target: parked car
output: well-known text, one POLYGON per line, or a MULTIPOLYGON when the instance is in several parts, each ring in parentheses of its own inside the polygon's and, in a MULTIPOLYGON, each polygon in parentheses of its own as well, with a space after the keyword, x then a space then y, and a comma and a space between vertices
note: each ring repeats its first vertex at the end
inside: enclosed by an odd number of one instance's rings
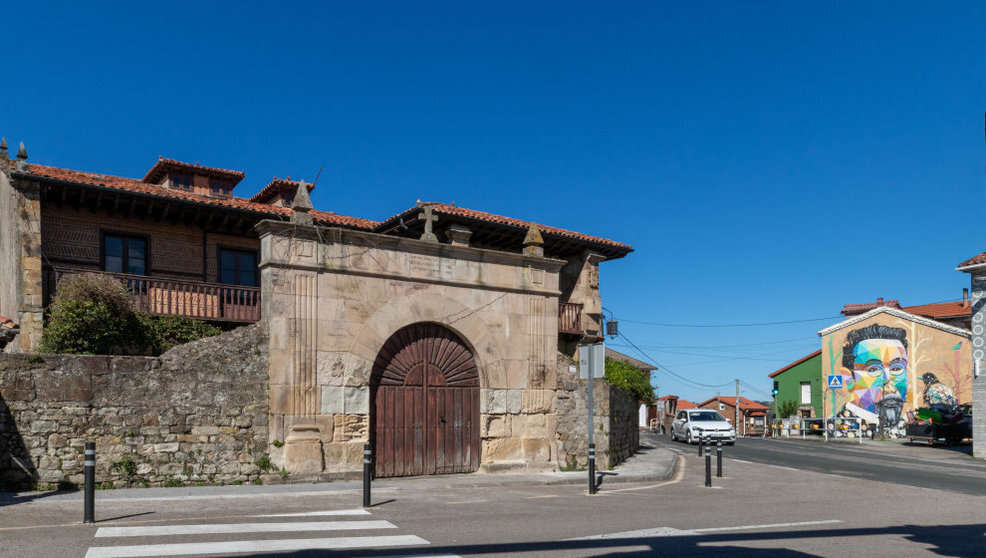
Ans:
POLYGON ((699 438, 709 437, 715 440, 721 440, 727 444, 733 444, 737 436, 734 427, 723 417, 717 411, 705 409, 690 409, 679 411, 672 424, 671 435, 673 441, 683 440, 687 443, 698 443, 699 438))

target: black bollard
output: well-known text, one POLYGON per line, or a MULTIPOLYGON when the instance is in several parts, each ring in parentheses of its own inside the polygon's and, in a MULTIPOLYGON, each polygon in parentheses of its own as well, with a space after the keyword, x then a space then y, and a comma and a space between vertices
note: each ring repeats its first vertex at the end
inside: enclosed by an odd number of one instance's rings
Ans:
POLYGON ((589 488, 589 494, 596 494, 595 471, 595 444, 589 444, 588 454, 589 488))
POLYGON ((372 464, 372 449, 370 444, 364 444, 363 461, 363 507, 370 507, 371 503, 371 486, 372 464))
POLYGON ((721 438, 717 440, 717 472, 716 477, 722 477, 722 442, 721 438))
POLYGON ((706 476, 705 487, 712 487, 711 472, 711 438, 706 439, 707 442, 705 446, 705 454, 706 476))
POLYGON ((84 453, 84 519, 83 523, 88 524, 94 523, 94 505, 95 483, 95 443, 86 441, 84 453))

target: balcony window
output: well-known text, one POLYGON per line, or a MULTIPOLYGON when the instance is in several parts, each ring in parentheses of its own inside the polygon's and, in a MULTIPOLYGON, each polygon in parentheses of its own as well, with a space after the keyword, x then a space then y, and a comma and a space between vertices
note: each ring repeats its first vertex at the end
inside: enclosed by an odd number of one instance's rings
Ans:
POLYGON ((106 272, 137 275, 147 275, 147 238, 140 237, 106 233, 103 240, 103 268, 106 272))
POLYGON ((257 257, 256 252, 230 249, 220 249, 219 256, 220 263, 219 270, 219 282, 225 284, 253 287, 257 286, 257 257))

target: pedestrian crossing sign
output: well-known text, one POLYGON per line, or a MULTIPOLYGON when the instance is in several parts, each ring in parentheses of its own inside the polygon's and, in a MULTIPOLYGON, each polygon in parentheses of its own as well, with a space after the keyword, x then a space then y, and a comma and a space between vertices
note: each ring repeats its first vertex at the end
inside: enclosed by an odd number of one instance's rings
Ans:
POLYGON ((843 388, 843 383, 841 375, 828 375, 828 389, 839 389, 843 388))

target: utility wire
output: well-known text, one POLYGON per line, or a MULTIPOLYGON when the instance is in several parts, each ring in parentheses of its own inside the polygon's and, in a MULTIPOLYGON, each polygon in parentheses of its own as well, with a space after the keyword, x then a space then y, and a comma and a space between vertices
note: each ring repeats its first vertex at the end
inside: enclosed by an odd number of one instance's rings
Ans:
POLYGON ((742 323, 732 324, 689 324, 671 323, 649 322, 629 320, 621 320, 622 322, 644 325, 667 327, 698 328, 720 328, 743 327, 751 327, 780 325, 811 322, 826 321, 830 321, 834 319, 842 319, 846 317, 841 315, 818 318, 771 322, 742 323))
POLYGON ((658 370, 677 378, 683 382, 697 386, 712 389, 724 387, 729 385, 733 382, 728 382, 717 385, 704 384, 684 377, 676 373, 671 369, 652 358, 624 335, 621 332, 618 336, 626 341, 637 350, 639 354, 652 362, 659 367, 658 370))

